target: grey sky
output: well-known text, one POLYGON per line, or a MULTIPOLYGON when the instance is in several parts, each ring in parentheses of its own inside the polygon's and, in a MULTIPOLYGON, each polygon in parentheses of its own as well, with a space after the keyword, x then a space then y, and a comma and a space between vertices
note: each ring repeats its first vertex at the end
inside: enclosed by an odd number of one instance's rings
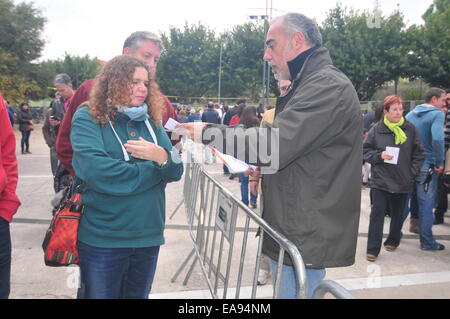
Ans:
MULTIPOLYGON (((66 52, 72 55, 88 55, 104 60, 108 60, 121 53, 123 42, 128 35, 137 30, 147 30, 156 32, 167 31, 170 26, 183 26, 185 22, 192 23, 200 22, 219 32, 229 29, 235 25, 244 23, 249 20, 248 15, 265 15, 265 9, 256 9, 266 7, 266 0, 168 0, 164 1, 144 0, 122 0, 118 1, 100 0, 33 0, 35 6, 41 9, 43 14, 47 19, 44 34, 46 43, 41 60, 62 58, 66 52)), ((337 0, 300 1, 296 0, 273 0, 273 18, 286 12, 299 12, 316 19, 320 24, 324 19, 328 11, 336 5, 337 0)), ((384 16, 396 11, 398 3, 408 25, 423 23, 421 16, 432 3, 432 0, 379 0, 380 8, 384 16)), ((376 0, 340 0, 343 6, 360 10, 374 11, 376 0)), ((14 0, 15 3, 31 1, 14 0)))

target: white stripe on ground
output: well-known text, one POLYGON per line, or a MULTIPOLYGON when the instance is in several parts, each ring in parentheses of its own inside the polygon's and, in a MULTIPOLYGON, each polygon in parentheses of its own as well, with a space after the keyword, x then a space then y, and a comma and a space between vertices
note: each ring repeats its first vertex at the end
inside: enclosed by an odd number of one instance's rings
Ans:
MULTIPOLYGON (((356 290, 384 288, 418 285, 439 283, 450 282, 450 272, 434 272, 432 273, 422 273, 373 277, 369 277, 334 280, 349 291, 356 290)), ((190 291, 185 291, 166 293, 153 293, 148 296, 152 299, 211 299, 211 295, 209 290, 192 290, 190 291)), ((264 286, 258 286, 256 298, 271 298, 273 294, 272 285, 266 285, 264 286)), ((250 298, 251 296, 252 287, 242 287, 239 298, 250 298)), ((227 298, 231 299, 235 298, 235 288, 229 288, 227 292, 227 298)), ((223 295, 223 289, 219 289, 217 294, 221 299, 223 295)))

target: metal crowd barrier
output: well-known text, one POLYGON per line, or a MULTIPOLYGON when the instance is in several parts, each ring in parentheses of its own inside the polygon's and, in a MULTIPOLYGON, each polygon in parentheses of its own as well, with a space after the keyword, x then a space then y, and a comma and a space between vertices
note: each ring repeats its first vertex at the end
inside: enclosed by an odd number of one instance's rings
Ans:
MULTIPOLYGON (((254 299, 258 297, 257 290, 261 288, 267 294, 269 289, 257 285, 258 276, 261 260, 262 241, 264 236, 269 236, 279 245, 278 268, 273 290, 269 291, 273 298, 277 298, 279 293, 283 262, 286 252, 291 257, 296 276, 297 298, 306 298, 307 294, 306 274, 304 265, 301 255, 296 246, 281 234, 276 231, 257 214, 246 206, 234 195, 203 169, 203 165, 196 161, 195 152, 187 151, 185 155, 187 156, 183 193, 183 200, 172 215, 184 204, 186 212, 189 233, 194 245, 192 250, 171 279, 173 283, 194 256, 183 282, 185 286, 193 273, 194 268, 198 262, 213 299, 241 298, 254 299), (243 285, 250 286, 251 290, 243 287, 243 285), (250 233, 255 233, 255 237, 251 238, 250 233)), ((322 287, 328 293, 329 284, 322 287)), ((317 298, 323 290, 316 290, 317 298)), ((340 290, 331 285, 332 291, 340 290)))
POLYGON ((312 298, 315 299, 323 299, 327 293, 329 293, 338 299, 355 299, 355 297, 349 293, 346 289, 334 281, 326 280, 324 281, 318 285, 314 291, 312 298))
POLYGON ((187 152, 188 159, 186 165, 183 193, 183 201, 186 212, 189 231, 194 247, 172 278, 173 283, 194 256, 194 258, 182 284, 186 285, 197 263, 200 265, 203 277, 206 281, 212 297, 216 299, 238 298, 256 298, 258 287, 257 282, 261 259, 262 241, 264 236, 269 236, 280 246, 277 273, 272 297, 277 298, 279 291, 279 284, 282 273, 282 262, 286 252, 291 258, 297 279, 297 298, 306 298, 306 275, 303 260, 297 248, 292 243, 266 223, 260 216, 246 206, 234 195, 203 169, 203 165, 196 161, 194 153, 187 152), (258 236, 253 238, 249 234, 258 232, 258 236), (243 284, 251 286, 251 290, 243 288, 243 284), (250 249, 249 241, 253 240, 253 245, 250 249))

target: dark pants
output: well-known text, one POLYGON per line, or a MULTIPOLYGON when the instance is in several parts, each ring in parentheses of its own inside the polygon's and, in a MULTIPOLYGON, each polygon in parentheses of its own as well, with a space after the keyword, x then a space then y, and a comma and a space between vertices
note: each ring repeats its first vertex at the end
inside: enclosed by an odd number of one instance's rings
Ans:
POLYGON ((21 131, 22 135, 21 142, 21 151, 24 152, 24 150, 28 151, 29 149, 29 140, 31 132, 31 130, 27 130, 29 131, 21 131))
POLYGON ((435 213, 438 214, 443 214, 447 211, 448 207, 447 188, 444 184, 445 176, 445 174, 441 173, 440 175, 439 173, 437 192, 437 200, 435 213))
POLYGON ((88 245, 79 241, 78 247, 80 262, 81 287, 78 291, 77 299, 148 299, 156 269, 159 251, 159 246, 142 248, 101 248, 88 245))
POLYGON ((10 286, 11 264, 11 246, 10 227, 9 222, 0 217, 0 299, 8 299, 10 291, 10 286))
POLYGON ((378 256, 381 246, 383 235, 383 230, 386 207, 390 204, 391 210, 391 217, 389 234, 383 245, 391 245, 396 247, 399 246, 402 235, 401 230, 403 223, 403 214, 408 196, 408 194, 391 193, 378 189, 373 188, 372 193, 373 203, 370 216, 370 220, 368 236, 367 253, 378 256))

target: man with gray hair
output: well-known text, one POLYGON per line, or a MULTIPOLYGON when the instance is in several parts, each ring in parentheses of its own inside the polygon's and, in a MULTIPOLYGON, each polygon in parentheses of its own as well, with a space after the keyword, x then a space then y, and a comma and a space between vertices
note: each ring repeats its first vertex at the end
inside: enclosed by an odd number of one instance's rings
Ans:
MULTIPOLYGON (((179 125, 180 129, 188 130, 189 135, 195 140, 217 147, 222 151, 239 158, 251 159, 257 157, 257 161, 247 162, 262 167, 263 173, 262 178, 263 202, 262 215, 265 221, 294 244, 302 255, 306 268, 306 288, 297 284, 298 280, 291 258, 285 255, 283 262, 279 298, 293 298, 305 296, 311 298, 315 289, 325 277, 325 268, 351 266, 355 261, 361 200, 362 118, 359 101, 353 85, 345 75, 333 66, 328 50, 322 46, 322 37, 316 23, 302 14, 289 13, 272 21, 266 37, 264 60, 268 61, 278 81, 289 79, 292 83, 286 93, 277 99, 274 123, 256 131, 259 141, 272 141, 271 149, 278 149, 278 169, 274 172, 264 174, 264 168, 275 156, 258 152, 258 143, 245 142, 245 147, 238 148, 227 145, 229 138, 236 138, 230 133, 237 132, 237 128, 223 128, 202 123, 191 123, 179 125), (223 134, 210 134, 210 130, 222 130, 223 134)), ((271 259, 272 278, 276 278, 280 247, 265 233, 262 251, 271 259)))
MULTIPOLYGON (((74 94, 74 92, 70 76, 64 73, 56 75, 54 79, 54 85, 56 89, 55 98, 50 105, 51 109, 47 112, 43 127, 42 128, 43 135, 46 142, 50 149, 50 154, 51 168, 53 176, 56 177, 59 165, 56 150, 56 139, 61 122, 63 120, 69 100, 74 94)), ((58 183, 54 183, 55 192, 59 190, 55 185, 58 183)), ((62 167, 60 167, 60 171, 62 171, 62 167)))
MULTIPOLYGON (((72 158, 73 152, 70 140, 70 133, 72 117, 79 105, 89 100, 89 94, 92 88, 95 79, 89 79, 82 83, 71 100, 68 107, 66 115, 61 125, 57 139, 56 148, 59 159, 73 177, 74 173, 72 166, 72 158)), ((146 31, 138 31, 133 33, 124 41, 122 54, 132 56, 145 62, 155 75, 157 65, 163 49, 163 45, 159 37, 154 33, 146 31)), ((170 117, 178 121, 177 116, 173 107, 167 97, 163 95, 166 108, 163 114, 163 126, 170 117)))

